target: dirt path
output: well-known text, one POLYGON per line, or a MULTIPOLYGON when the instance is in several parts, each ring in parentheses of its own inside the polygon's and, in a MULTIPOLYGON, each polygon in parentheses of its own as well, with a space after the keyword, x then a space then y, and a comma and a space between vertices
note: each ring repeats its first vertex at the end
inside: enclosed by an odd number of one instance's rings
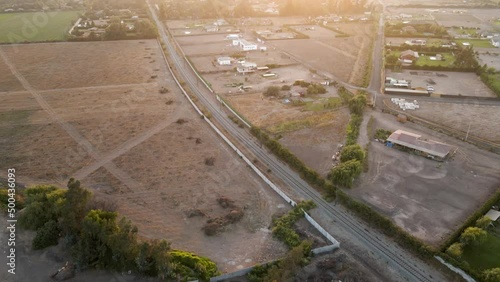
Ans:
POLYGON ((352 70, 351 75, 348 81, 351 84, 353 84, 357 74, 361 69, 360 63, 362 56, 362 51, 364 51, 364 48, 366 44, 366 38, 363 38, 361 46, 359 49, 356 59, 356 61, 354 65, 354 69, 352 70))
MULTIPOLYGON (((66 132, 93 158, 97 160, 99 159, 100 153, 94 148, 90 142, 86 139, 70 124, 58 116, 52 107, 47 102, 37 90, 33 88, 20 72, 16 68, 11 62, 5 53, 0 48, 0 56, 9 68, 12 73, 29 93, 32 95, 40 106, 50 117, 54 121, 66 132)), ((129 177, 113 164, 108 164, 104 167, 130 189, 138 188, 138 183, 129 177)))
POLYGON ((141 134, 123 143, 118 147, 114 150, 106 154, 102 157, 98 159, 92 164, 88 166, 82 168, 75 173, 74 176, 77 179, 83 179, 101 167, 107 165, 115 159, 131 150, 131 149, 147 140, 167 127, 177 121, 180 116, 181 116, 182 112, 180 111, 181 107, 177 107, 174 115, 167 120, 165 120, 141 134))

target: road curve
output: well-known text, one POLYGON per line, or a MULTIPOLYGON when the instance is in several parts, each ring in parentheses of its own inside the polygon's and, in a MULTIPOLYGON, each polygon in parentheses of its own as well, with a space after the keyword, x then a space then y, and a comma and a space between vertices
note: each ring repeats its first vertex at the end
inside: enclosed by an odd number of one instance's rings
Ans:
MULTIPOLYGON (((361 222, 350 214, 341 206, 334 206, 322 199, 321 195, 311 187, 296 173, 264 149, 260 145, 247 130, 240 128, 228 118, 226 114, 219 109, 219 103, 215 100, 215 95, 206 89, 186 63, 185 59, 179 56, 164 26, 158 18, 154 7, 147 0, 153 19, 157 24, 160 38, 165 43, 169 56, 182 78, 202 104, 211 112, 214 119, 235 139, 255 155, 259 160, 270 168, 275 176, 279 178, 288 186, 299 194, 303 199, 312 199, 317 205, 319 210, 325 214, 336 223, 335 228, 342 229, 361 244, 364 249, 370 251, 400 276, 405 281, 446 281, 445 277, 439 272, 396 245, 392 240, 361 222)), ((392 278, 387 279, 400 280, 392 278)))

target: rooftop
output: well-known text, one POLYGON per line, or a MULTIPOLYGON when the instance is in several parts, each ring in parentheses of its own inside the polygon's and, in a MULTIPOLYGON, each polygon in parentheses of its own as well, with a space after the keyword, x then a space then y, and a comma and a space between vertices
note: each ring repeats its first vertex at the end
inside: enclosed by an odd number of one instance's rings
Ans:
POLYGON ((451 150, 452 148, 451 146, 437 141, 421 139, 421 135, 416 134, 408 132, 401 130, 397 130, 389 136, 388 141, 410 148, 418 150, 427 153, 431 155, 440 157, 441 158, 445 158, 451 150))
POLYGON ((488 217, 493 221, 497 221, 500 216, 500 211, 496 211, 496 210, 491 209, 484 215, 488 217))

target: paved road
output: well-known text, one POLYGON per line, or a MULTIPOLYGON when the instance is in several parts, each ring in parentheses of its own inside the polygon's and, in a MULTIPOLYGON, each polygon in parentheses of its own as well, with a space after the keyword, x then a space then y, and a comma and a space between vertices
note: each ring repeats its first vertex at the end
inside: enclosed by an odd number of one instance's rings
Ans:
POLYGON ((319 211, 326 215, 335 222, 335 228, 341 229, 350 234, 350 237, 361 244, 359 247, 373 254, 376 259, 383 261, 386 266, 396 272, 399 278, 390 277, 386 279, 409 281, 446 281, 443 275, 436 270, 417 259, 405 250, 402 249, 381 233, 367 226, 349 213, 341 206, 335 206, 323 200, 320 194, 311 187, 292 170, 263 148, 259 144, 247 130, 239 128, 235 123, 228 119, 226 114, 219 109, 219 105, 213 94, 200 83, 194 72, 187 65, 184 59, 178 55, 164 26, 157 17, 155 8, 147 1, 159 30, 160 38, 167 46, 168 54, 179 72, 181 79, 185 81, 194 94, 205 107, 211 112, 214 119, 238 142, 237 146, 244 146, 256 156, 259 160, 270 168, 275 176, 281 179, 284 183, 295 191, 304 199, 312 199, 317 205, 319 211))

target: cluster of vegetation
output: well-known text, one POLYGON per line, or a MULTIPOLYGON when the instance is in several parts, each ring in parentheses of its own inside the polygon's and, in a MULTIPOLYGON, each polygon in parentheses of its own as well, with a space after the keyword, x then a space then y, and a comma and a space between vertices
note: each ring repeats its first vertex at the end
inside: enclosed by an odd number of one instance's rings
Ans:
POLYGON ((351 0, 327 0, 326 5, 322 4, 326 1, 318 0, 287 0, 285 4, 281 7, 280 12, 280 16, 318 16, 331 13, 338 14, 357 14, 362 13, 368 10, 372 9, 372 5, 367 4, 368 1, 364 0, 357 1, 351 0))
MULTIPOLYGON (((435 23, 425 23, 421 24, 413 24, 409 26, 414 28, 416 32, 411 34, 413 36, 417 35, 432 34, 433 37, 448 37, 447 29, 446 28, 435 23)), ((385 33, 388 38, 392 36, 397 37, 404 35, 402 29, 409 25, 399 22, 397 23, 385 23, 385 33)))
POLYGON ((276 86, 271 86, 267 88, 266 91, 263 92, 263 95, 266 97, 279 97, 280 95, 280 87, 276 86))
POLYGON ((274 220, 273 221, 273 225, 272 232, 273 236, 286 244, 290 249, 296 247, 301 244, 300 236, 295 231, 293 228, 294 224, 300 219, 304 217, 304 212, 316 207, 315 203, 311 201, 303 201, 298 203, 291 211, 284 215, 274 220))
POLYGON ((378 128, 375 133, 374 138, 385 141, 392 133, 392 131, 384 129, 378 128))
POLYGON ((352 187, 353 180, 360 175, 363 169, 363 163, 365 159, 365 152, 359 144, 355 144, 344 147, 340 155, 340 163, 332 169, 328 176, 332 183, 345 187, 352 187))
POLYGON ((260 14, 255 11, 249 1, 250 0, 242 0, 233 8, 225 1, 217 1, 213 0, 201 1, 171 1, 163 2, 160 6, 160 16, 164 19, 176 19, 197 18, 210 19, 217 18, 240 17, 251 17, 260 16, 260 14))
POLYGON ((497 257, 500 246, 500 239, 491 234, 486 234, 485 230, 491 221, 483 215, 494 205, 500 203, 500 191, 498 191, 470 216, 461 227, 456 230, 442 245, 440 249, 440 255, 449 262, 465 271, 479 281, 500 281, 498 280, 488 280, 487 277, 499 272, 498 268, 490 269, 486 269, 481 272, 479 268, 471 266, 471 262, 476 262, 475 266, 485 264, 483 260, 489 260, 498 261, 497 257), (477 253, 477 256, 469 258, 473 253, 477 253))
POLYGON ((28 188, 24 191, 25 203, 26 207, 18 220, 21 227, 37 231, 32 243, 33 249, 42 249, 52 245, 56 245, 62 236, 67 247, 71 249, 72 255, 79 269, 97 268, 120 271, 133 269, 139 273, 164 279, 188 280, 197 279, 208 281, 210 277, 217 275, 217 269, 215 264, 207 258, 197 256, 191 253, 171 249, 169 244, 166 240, 147 242, 140 242, 137 238, 137 228, 131 225, 130 221, 125 218, 118 220, 119 216, 114 210, 114 206, 106 202, 93 198, 90 192, 80 186, 80 182, 70 178, 67 190, 52 186, 41 185, 28 188))
POLYGON ((292 281, 296 273, 303 267, 309 264, 312 254, 311 250, 312 242, 304 240, 298 245, 292 248, 283 259, 264 265, 256 265, 251 272, 247 276, 249 282, 263 282, 286 281, 292 281))
POLYGON ((318 94, 324 94, 327 92, 324 86, 320 84, 316 83, 312 83, 301 80, 296 80, 293 85, 295 86, 299 86, 303 88, 307 88, 307 94, 311 95, 318 94))
POLYGON ((482 81, 486 85, 494 92, 496 96, 500 97, 500 71, 498 71, 494 68, 486 66, 488 65, 483 65, 482 67, 478 69, 478 72, 482 81))

